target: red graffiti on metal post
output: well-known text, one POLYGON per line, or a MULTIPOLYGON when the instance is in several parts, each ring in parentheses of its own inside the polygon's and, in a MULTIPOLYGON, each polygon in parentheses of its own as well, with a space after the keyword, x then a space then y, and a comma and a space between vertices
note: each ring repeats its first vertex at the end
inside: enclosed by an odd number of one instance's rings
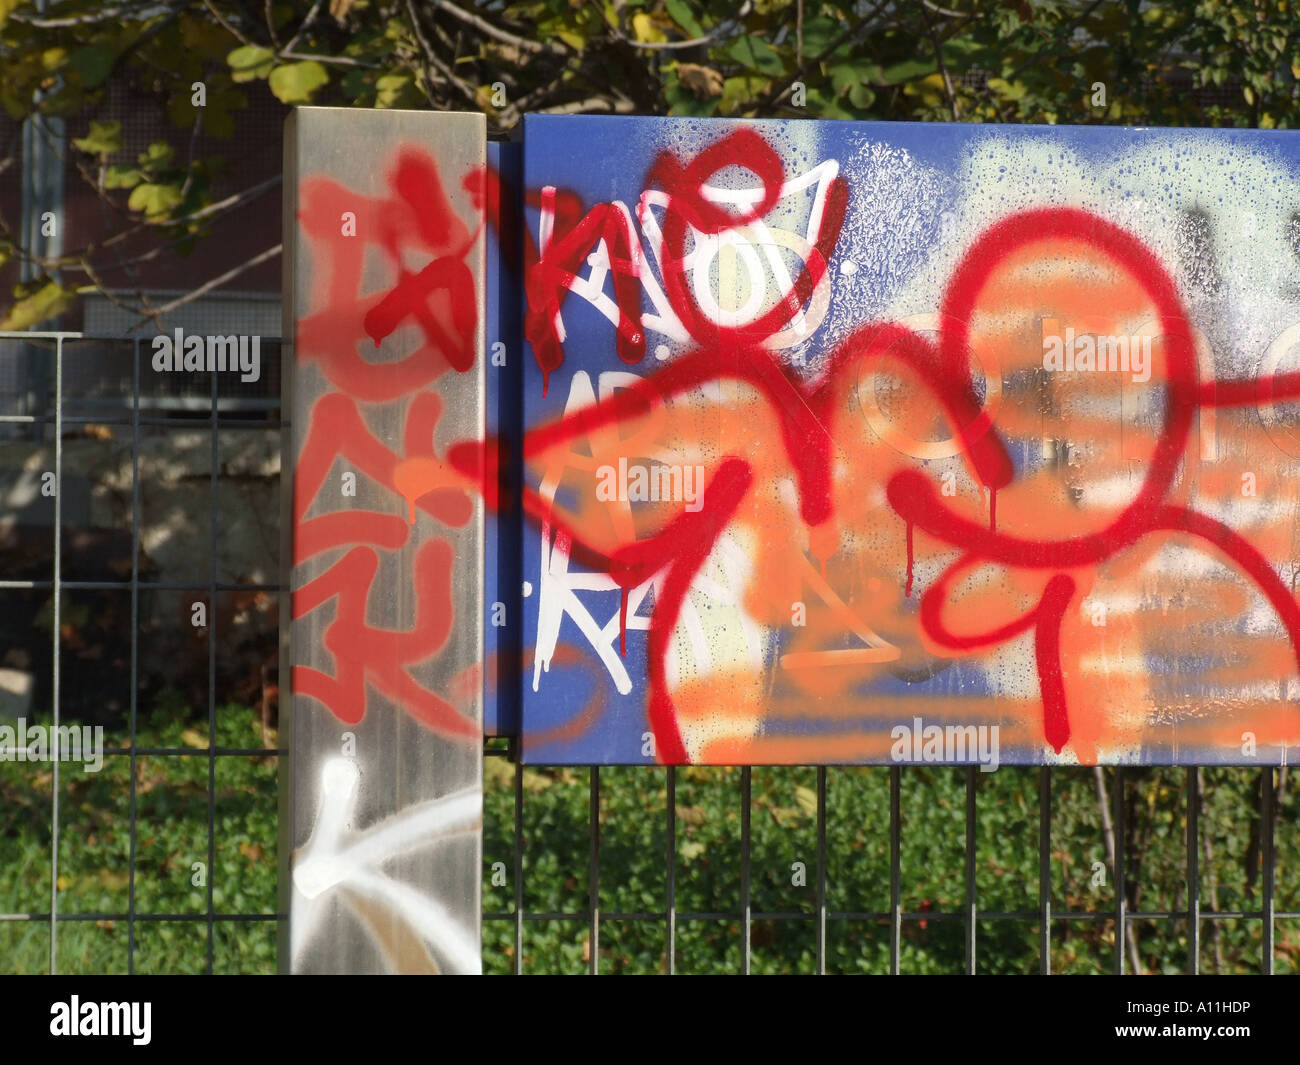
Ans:
MULTIPOLYGON (((390 196, 370 199, 323 178, 302 181, 300 227, 318 260, 322 278, 317 311, 299 322, 296 357, 301 365, 316 365, 337 391, 328 392, 312 406, 296 465, 293 508, 295 566, 339 550, 341 557, 293 594, 292 615, 297 620, 333 601, 335 614, 325 629, 324 644, 334 659, 333 675, 303 665, 293 668, 293 691, 320 700, 339 720, 353 725, 365 716, 368 684, 432 730, 468 741, 478 738, 480 726, 451 699, 418 684, 409 670, 436 655, 446 645, 456 619, 451 592, 455 559, 451 544, 435 535, 424 538, 414 555, 415 617, 411 629, 387 629, 366 621, 383 553, 407 546, 419 511, 447 528, 461 528, 473 518, 476 487, 434 450, 434 435, 443 410, 443 398, 428 389, 446 373, 470 371, 475 362, 480 309, 467 256, 483 233, 483 222, 471 229, 455 212, 434 159, 421 151, 399 151, 389 177, 390 196), (324 482, 338 462, 401 502, 399 513, 359 508, 340 510, 325 500, 324 482), (360 405, 405 402, 401 454, 389 449, 368 427, 360 405), (410 353, 394 361, 370 362, 359 353, 365 344, 376 348, 409 322, 421 339, 410 353), (384 292, 366 294, 361 290, 367 249, 379 250, 397 280, 384 292), (356 235, 343 234, 338 221, 348 212, 353 216, 356 235), (428 263, 413 271, 407 263, 421 258, 428 263)), ((481 171, 466 175, 462 184, 481 216, 487 191, 481 171)))

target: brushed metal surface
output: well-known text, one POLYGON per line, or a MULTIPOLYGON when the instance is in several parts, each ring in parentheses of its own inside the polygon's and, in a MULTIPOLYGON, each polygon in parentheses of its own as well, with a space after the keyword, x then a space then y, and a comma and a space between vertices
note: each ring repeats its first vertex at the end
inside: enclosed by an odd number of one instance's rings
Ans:
POLYGON ((300 107, 290 116, 285 133, 285 337, 292 340, 291 451, 296 486, 284 528, 294 533, 293 616, 287 651, 293 668, 284 829, 290 866, 280 882, 291 925, 281 964, 295 972, 479 972, 483 591, 483 513, 481 495, 446 462, 453 442, 482 440, 484 420, 484 117, 480 115, 300 107))

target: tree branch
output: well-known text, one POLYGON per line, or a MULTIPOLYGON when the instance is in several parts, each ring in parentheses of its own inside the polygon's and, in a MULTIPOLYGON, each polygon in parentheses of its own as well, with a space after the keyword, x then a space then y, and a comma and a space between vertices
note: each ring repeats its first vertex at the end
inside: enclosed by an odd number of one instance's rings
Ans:
MULTIPOLYGON (((164 327, 158 311, 152 307, 148 299, 142 291, 137 291, 135 295, 139 302, 139 306, 132 306, 104 285, 102 280, 85 260, 80 265, 92 283, 92 288, 95 293, 102 295, 117 307, 131 314, 142 315, 142 321, 151 321, 161 333, 164 327)), ((78 295, 89 294, 77 289, 78 295)))
POLYGON ((305 61, 309 60, 326 64, 367 69, 379 69, 381 65, 377 63, 368 62, 345 56, 334 56, 312 53, 302 53, 286 49, 277 53, 279 58, 305 61))
POLYGON ((225 19, 210 0, 202 0, 203 4, 218 23, 245 46, 250 46, 254 43, 237 28, 225 19))
POLYGON ((448 0, 434 0, 434 7, 477 29, 486 36, 534 54, 546 53, 558 55, 567 55, 569 50, 566 45, 552 41, 545 44, 525 38, 501 29, 481 17, 463 9, 448 0))
POLYGON ((807 70, 818 65, 849 41, 854 40, 862 33, 875 27, 877 17, 888 4, 890 0, 879 0, 872 10, 856 25, 850 27, 842 32, 818 55, 798 64, 789 83, 773 96, 771 91, 755 103, 754 112, 760 114, 765 110, 777 106, 791 94, 795 82, 800 81, 807 70))
POLYGON ((432 79, 428 73, 427 67, 432 66, 448 82, 457 88, 460 92, 476 109, 480 106, 475 90, 461 79, 437 56, 424 33, 412 0, 406 0, 406 7, 414 34, 426 61, 426 79, 432 84, 432 79))
POLYGON ((623 42, 635 48, 654 51, 666 51, 711 46, 728 38, 740 25, 742 20, 750 14, 753 7, 752 0, 744 0, 743 4, 733 17, 722 22, 709 33, 704 36, 683 41, 667 42, 646 42, 630 39, 618 25, 610 26, 615 36, 623 42))
POLYGON ((942 52, 942 43, 936 33, 931 20, 923 7, 922 14, 934 51, 939 72, 942 78, 949 107, 954 122, 960 121, 960 113, 952 82, 946 67, 942 52))
MULTIPOLYGON (((1070 39, 1077 28, 1101 4, 1103 0, 1094 0, 1091 4, 1065 27, 1064 31, 1058 38, 1055 51, 1059 53, 1061 44, 1070 39)), ((1023 63, 1004 79, 1008 82, 1013 82, 1026 70, 1042 61, 1048 55, 1045 48, 1023 63)))
POLYGON ((125 16, 142 20, 171 11, 176 4, 163 3, 159 2, 148 8, 141 10, 131 6, 114 7, 91 14, 64 17, 46 18, 18 13, 9 14, 9 20, 41 29, 57 29, 119 21, 125 16))
POLYGON ((632 113, 636 109, 633 100, 622 98, 614 101, 602 96, 594 96, 583 100, 541 109, 535 113, 541 114, 566 115, 599 112, 626 114, 632 113))
POLYGON ((940 7, 929 0, 921 0, 923 7, 942 16, 952 18, 965 18, 970 16, 972 12, 961 12, 950 10, 940 7))
POLYGON ((292 52, 305 31, 313 24, 323 5, 324 0, 316 0, 297 30, 280 51, 281 55, 292 52))
POLYGON ((211 279, 185 295, 155 309, 152 316, 146 315, 132 329, 153 318, 157 318, 194 300, 230 281, 251 269, 282 253, 282 245, 278 244, 252 257, 241 264, 211 279))

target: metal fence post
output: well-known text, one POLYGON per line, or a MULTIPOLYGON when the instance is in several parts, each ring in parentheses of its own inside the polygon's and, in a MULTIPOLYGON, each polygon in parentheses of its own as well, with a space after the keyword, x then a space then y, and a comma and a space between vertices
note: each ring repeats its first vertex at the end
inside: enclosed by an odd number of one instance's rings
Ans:
POLYGON ((284 466, 293 470, 292 645, 291 847, 283 848, 291 888, 290 963, 295 972, 476 972, 480 970, 483 652, 483 508, 481 475, 456 463, 450 451, 483 442, 484 420, 485 119, 483 115, 299 107, 285 125, 285 334, 293 341, 293 444, 284 466), (434 297, 453 308, 442 319, 434 297))

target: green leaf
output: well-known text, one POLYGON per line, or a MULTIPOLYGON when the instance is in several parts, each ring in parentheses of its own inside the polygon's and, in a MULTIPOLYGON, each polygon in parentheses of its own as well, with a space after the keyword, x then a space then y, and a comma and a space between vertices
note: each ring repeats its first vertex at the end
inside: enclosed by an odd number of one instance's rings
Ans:
POLYGON ((552 778, 543 772, 525 769, 522 776, 522 785, 525 791, 536 794, 546 791, 554 782, 552 778))
POLYGON ((85 110, 85 95, 83 87, 77 79, 63 79, 61 85, 40 100, 37 110, 46 117, 59 117, 70 118, 85 110))
POLYGON ((705 32, 700 24, 696 19, 688 3, 684 0, 666 0, 665 9, 674 22, 686 32, 689 38, 696 38, 704 36, 705 32))
POLYGON ((815 18, 805 19, 803 30, 803 52, 805 59, 820 56, 843 31, 843 25, 834 19, 819 16, 815 18))
POLYGON ((990 78, 987 83, 988 87, 999 95, 1013 102, 1021 99, 1027 94, 1027 88, 1020 82, 1011 83, 1001 78, 990 78))
POLYGON ((833 96, 828 96, 818 89, 808 88, 806 95, 807 112, 811 115, 821 118, 830 119, 852 119, 857 117, 853 112, 843 106, 839 99, 833 96))
POLYGON ((164 141, 155 141, 150 143, 146 151, 138 156, 139 165, 147 171, 158 171, 170 165, 174 158, 175 150, 171 145, 164 141))
POLYGON ((849 92, 849 99, 853 106, 860 110, 868 110, 877 98, 875 93, 868 85, 858 84, 852 87, 849 92))
POLYGON ((817 794, 812 789, 805 786, 797 786, 795 790, 795 796, 797 805, 807 814, 811 815, 816 813, 818 806, 818 801, 817 794))
POLYGON ((122 149, 121 123, 117 121, 106 122, 92 121, 87 136, 73 140, 74 146, 86 154, 108 156, 122 149))
POLYGON ((884 83, 892 85, 908 81, 935 72, 936 66, 932 60, 910 59, 884 69, 882 76, 884 83))
POLYGON ((665 80, 664 94, 669 106, 669 113, 674 116, 695 117, 708 117, 717 114, 719 98, 700 99, 677 80, 675 74, 665 80))
POLYGON ((779 54, 758 35, 748 34, 736 40, 727 51, 731 58, 749 69, 771 76, 780 75, 784 70, 784 64, 779 54))
POLYGON ((123 164, 115 164, 108 167, 105 173, 105 187, 109 189, 119 189, 132 188, 145 178, 143 171, 138 168, 123 164))
POLYGON ((415 89, 412 77, 404 73, 394 73, 381 76, 376 79, 375 86, 376 93, 374 107, 381 109, 399 107, 418 99, 418 93, 415 89))
POLYGON ((100 85, 108 76, 114 66, 114 56, 111 50, 103 45, 89 45, 73 52, 69 58, 68 65, 79 74, 86 88, 100 85))
POLYGON ((879 84, 885 80, 884 73, 878 64, 865 59, 855 59, 838 63, 830 69, 831 84, 837 95, 841 95, 854 87, 867 84, 879 84))
POLYGON ((235 49, 227 55, 227 62, 231 69, 234 82, 245 82, 268 77, 272 73, 274 54, 270 49, 255 45, 246 45, 235 49))
POLYGON ((353 104, 366 102, 374 90, 367 71, 354 69, 346 72, 343 76, 341 84, 342 91, 346 99, 353 104))
POLYGON ((309 103, 312 95, 316 90, 328 83, 329 78, 324 66, 315 60, 309 60, 277 67, 269 76, 269 86, 273 94, 284 104, 302 104, 309 103))
POLYGON ((72 291, 64 289, 55 281, 48 279, 43 286, 16 301, 11 307, 8 315, 0 324, 0 330, 22 330, 31 328, 50 318, 55 317, 70 308, 76 297, 72 291))
POLYGON ((159 220, 165 216, 180 203, 182 198, 180 189, 177 185, 145 183, 135 186, 128 201, 128 206, 130 210, 143 212, 147 221, 159 220))
POLYGON ((982 56, 986 46, 971 36, 954 35, 943 42, 943 50, 945 54, 945 61, 951 65, 957 64, 960 60, 969 63, 975 56, 982 56))
POLYGON ((644 42, 662 42, 667 40, 666 36, 649 15, 644 12, 638 12, 631 17, 631 23, 636 40, 644 42))
POLYGON ((731 115, 743 109, 744 105, 749 103, 770 86, 770 81, 750 76, 726 78, 723 92, 719 107, 722 114, 731 115))
MULTIPOLYGON (((218 139, 228 139, 236 132, 233 112, 247 109, 246 90, 230 84, 221 84, 214 80, 209 82, 206 104, 202 109, 203 133, 218 139)), ((188 82, 183 82, 174 89, 166 104, 168 116, 173 125, 179 128, 191 128, 196 120, 198 109, 192 105, 192 93, 188 82)))

